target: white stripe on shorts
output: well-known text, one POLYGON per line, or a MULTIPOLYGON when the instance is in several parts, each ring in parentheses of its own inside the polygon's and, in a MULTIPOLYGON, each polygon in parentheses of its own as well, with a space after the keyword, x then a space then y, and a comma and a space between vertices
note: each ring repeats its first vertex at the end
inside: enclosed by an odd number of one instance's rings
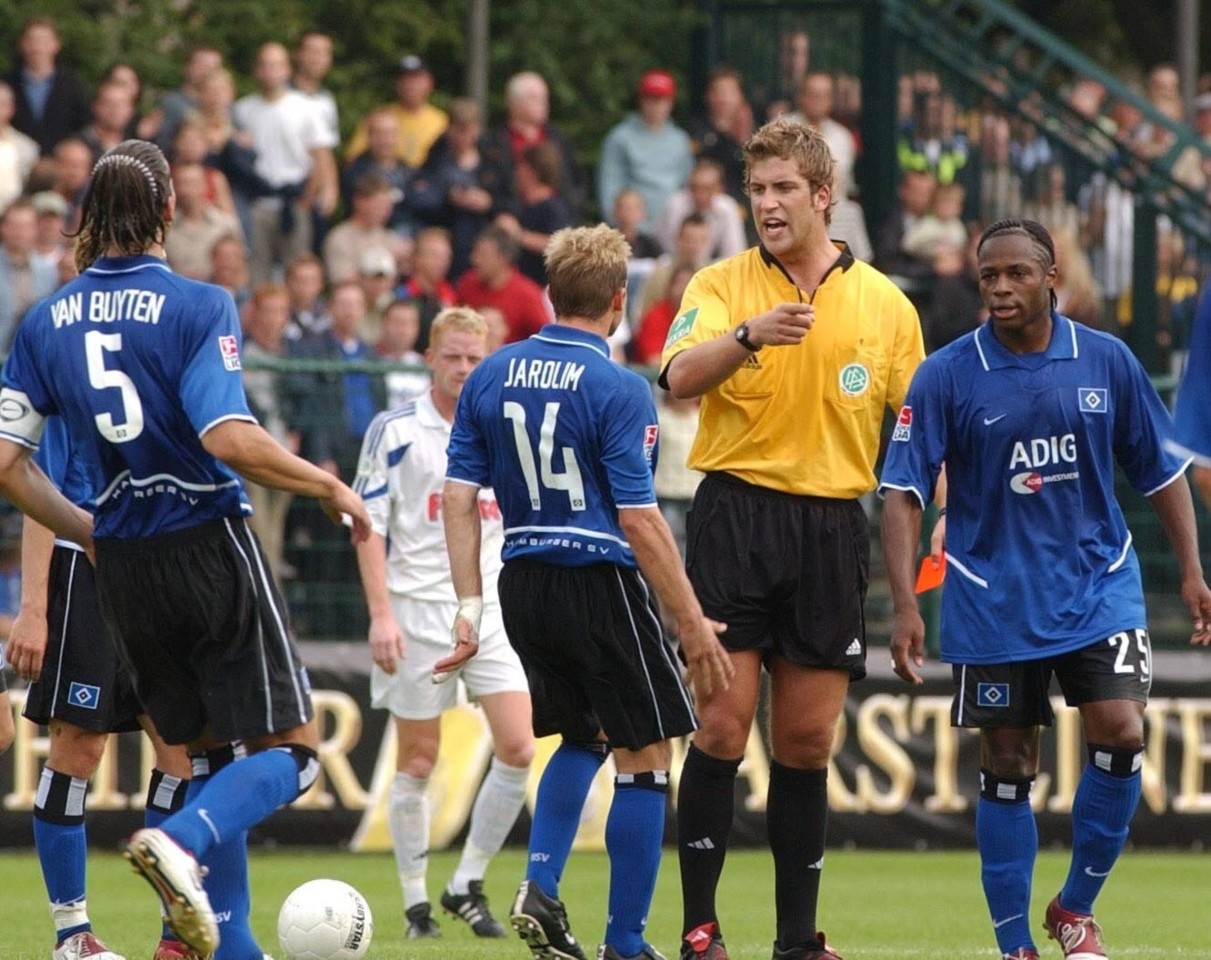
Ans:
POLYGON ((58 697, 62 680, 62 674, 66 648, 66 638, 71 612, 71 604, 76 566, 80 553, 78 552, 72 555, 69 571, 63 616, 63 620, 58 659, 50 712, 51 717, 55 717, 58 697))

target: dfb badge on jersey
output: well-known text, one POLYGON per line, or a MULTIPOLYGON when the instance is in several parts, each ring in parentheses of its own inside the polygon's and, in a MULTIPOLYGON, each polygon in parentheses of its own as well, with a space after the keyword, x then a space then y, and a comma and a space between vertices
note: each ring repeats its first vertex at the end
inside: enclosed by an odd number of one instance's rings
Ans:
POLYGON ((910 406, 906 405, 901 408, 892 437, 892 441, 906 442, 910 441, 912 421, 912 411, 910 406))
POLYGON ((218 338, 220 351, 222 356, 225 369, 229 371, 241 371, 241 364, 238 341, 234 335, 223 335, 218 338))
POLYGON ((659 427, 655 424, 645 426, 644 434, 643 451, 646 460, 651 463, 656 445, 658 441, 659 427))

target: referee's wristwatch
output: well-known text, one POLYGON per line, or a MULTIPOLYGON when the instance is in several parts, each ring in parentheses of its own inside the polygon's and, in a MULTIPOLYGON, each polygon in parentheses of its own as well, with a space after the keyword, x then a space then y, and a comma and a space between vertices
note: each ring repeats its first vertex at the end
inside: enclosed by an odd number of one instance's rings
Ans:
POLYGON ((753 342, 750 338, 750 331, 747 323, 742 323, 735 329, 734 334, 735 340, 747 350, 751 352, 756 352, 760 350, 762 346, 753 342))

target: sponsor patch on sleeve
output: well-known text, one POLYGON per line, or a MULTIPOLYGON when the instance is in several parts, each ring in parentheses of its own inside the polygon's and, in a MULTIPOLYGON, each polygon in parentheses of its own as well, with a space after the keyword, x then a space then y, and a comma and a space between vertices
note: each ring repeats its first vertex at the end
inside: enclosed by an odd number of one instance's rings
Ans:
POLYGON ((644 434, 643 451, 646 460, 650 463, 653 457, 654 450, 658 441, 659 429, 658 425, 654 424, 645 426, 644 434))
POLYGON ((229 371, 241 371, 241 364, 238 341, 234 335, 223 335, 218 338, 220 351, 222 356, 225 369, 229 371))
POLYGON ((912 423, 912 411, 910 406, 906 405, 901 408, 892 437, 892 441, 906 442, 910 440, 912 423))
POLYGON ((693 307, 676 318, 670 328, 665 344, 666 348, 689 334, 695 324, 699 308, 693 307))

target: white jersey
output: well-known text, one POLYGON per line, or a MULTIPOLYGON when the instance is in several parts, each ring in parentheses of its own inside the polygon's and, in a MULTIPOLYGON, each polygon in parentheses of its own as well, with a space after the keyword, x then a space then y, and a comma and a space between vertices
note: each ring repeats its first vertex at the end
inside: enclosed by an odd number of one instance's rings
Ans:
POLYGON ((313 163, 311 151, 318 148, 331 149, 339 144, 327 129, 319 108, 306 96, 294 90, 286 90, 278 99, 268 100, 258 94, 247 95, 234 104, 232 114, 236 126, 251 136, 256 154, 255 172, 273 188, 302 184, 310 177, 313 163))
MULTIPOLYGON (((452 429, 436 409, 428 389, 399 408, 376 415, 365 435, 354 490, 364 498, 374 531, 388 540, 387 581, 389 592, 418 600, 455 603, 456 598, 451 581, 441 510, 441 495, 447 468, 446 451, 452 429)), ((497 604, 496 582, 502 564, 503 526, 495 495, 489 487, 479 492, 479 509, 482 530, 481 561, 485 603, 497 604)))

